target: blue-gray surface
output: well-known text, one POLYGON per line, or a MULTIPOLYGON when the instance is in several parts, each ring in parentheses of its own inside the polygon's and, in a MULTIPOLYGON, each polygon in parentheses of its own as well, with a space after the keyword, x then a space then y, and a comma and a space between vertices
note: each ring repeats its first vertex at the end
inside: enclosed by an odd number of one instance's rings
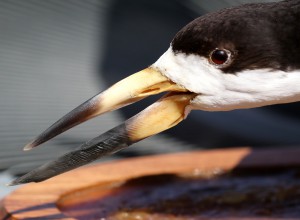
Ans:
MULTIPOLYGON (((160 53, 168 47, 168 43, 176 32, 177 25, 165 35, 165 41, 160 42, 164 47, 159 44, 154 45, 160 49, 149 56, 144 55, 148 51, 143 51, 144 47, 137 53, 126 44, 134 38, 126 38, 126 30, 138 31, 142 39, 143 34, 147 40, 149 28, 143 28, 132 25, 126 26, 131 22, 144 21, 139 18, 142 14, 130 13, 135 10, 142 11, 137 7, 143 7, 142 2, 148 1, 129 1, 125 9, 112 10, 123 1, 97 0, 67 0, 63 1, 57 0, 46 1, 34 0, 1 0, 0 5, 0 114, 0 169, 4 171, 0 176, 0 184, 7 182, 15 175, 23 173, 76 147, 81 143, 96 136, 121 122, 129 114, 120 112, 113 112, 88 122, 73 129, 58 137, 41 147, 29 152, 21 151, 24 145, 63 115, 84 101, 105 88, 113 81, 123 77, 115 72, 124 70, 123 74, 130 74, 132 68, 150 64, 158 57, 160 53), (131 61, 127 53, 145 60, 140 63, 131 61), (126 14, 126 10, 133 16, 127 21, 121 16, 126 14), (101 68, 102 61, 107 61, 103 68, 101 68), (119 15, 119 19, 111 19, 119 15), (114 30, 111 26, 119 28, 114 30)), ((240 142, 227 142, 227 146, 233 144, 239 144, 251 134, 256 133, 250 139, 255 143, 269 143, 264 140, 274 139, 274 143, 285 144, 297 143, 297 133, 298 121, 273 113, 257 110, 217 114, 209 113, 193 113, 189 120, 200 124, 199 128, 191 127, 195 124, 186 123, 181 130, 174 129, 174 133, 184 130, 198 130, 198 134, 191 132, 176 136, 171 133, 167 135, 159 135, 145 140, 122 153, 118 154, 113 158, 188 150, 203 147, 215 147, 228 137, 240 137, 240 142), (225 134, 217 136, 212 132, 218 128, 225 134)), ((168 17, 164 17, 157 11, 155 17, 152 13, 158 8, 161 1, 151 1, 151 10, 145 20, 156 17, 171 22, 175 12, 181 7, 191 18, 206 12, 241 3, 262 1, 239 1, 217 0, 209 1, 192 0, 183 2, 177 1, 164 1, 164 8, 176 3, 179 7, 168 10, 168 17)), ((0 187, 0 196, 8 193, 11 188, 0 187)), ((140 48, 139 39, 134 39, 136 48, 140 48)), ((171 23, 163 23, 167 27, 171 27, 171 23)), ((156 33, 155 37, 159 39, 160 33, 156 33)), ((162 25, 161 32, 166 29, 162 25)))

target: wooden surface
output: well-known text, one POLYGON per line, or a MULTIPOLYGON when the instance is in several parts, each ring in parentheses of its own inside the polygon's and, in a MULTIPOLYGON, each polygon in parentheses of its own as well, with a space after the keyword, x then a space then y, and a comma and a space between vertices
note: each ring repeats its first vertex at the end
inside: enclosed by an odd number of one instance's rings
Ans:
POLYGON ((58 201, 62 202, 64 196, 83 188, 93 187, 98 184, 135 178, 147 175, 166 174, 173 174, 185 172, 192 172, 196 170, 207 171, 214 169, 230 170, 237 167, 242 168, 291 167, 295 167, 300 166, 300 149, 288 149, 258 150, 254 151, 249 148, 240 148, 235 149, 200 151, 154 156, 136 158, 84 167, 40 183, 34 183, 28 184, 18 189, 2 200, 1 204, 0 215, 1 219, 75 219, 66 215, 57 208, 58 201))

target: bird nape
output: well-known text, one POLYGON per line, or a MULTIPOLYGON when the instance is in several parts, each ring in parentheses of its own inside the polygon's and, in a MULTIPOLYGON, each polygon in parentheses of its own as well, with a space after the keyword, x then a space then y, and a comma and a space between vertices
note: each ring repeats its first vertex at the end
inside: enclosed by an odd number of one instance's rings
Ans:
POLYGON ((288 0, 274 3, 248 4, 222 10, 199 17, 180 30, 173 39, 168 50, 151 66, 120 81, 105 91, 93 97, 76 108, 56 122, 31 142, 25 146, 24 150, 30 150, 76 125, 103 113, 117 109, 158 93, 169 91, 169 93, 141 112, 120 125, 85 143, 77 149, 37 168, 13 181, 10 185, 21 184, 31 182, 39 182, 83 165, 107 155, 112 154, 138 141, 173 127, 186 118, 191 110, 224 111, 299 101, 300 97, 300 0, 288 0))

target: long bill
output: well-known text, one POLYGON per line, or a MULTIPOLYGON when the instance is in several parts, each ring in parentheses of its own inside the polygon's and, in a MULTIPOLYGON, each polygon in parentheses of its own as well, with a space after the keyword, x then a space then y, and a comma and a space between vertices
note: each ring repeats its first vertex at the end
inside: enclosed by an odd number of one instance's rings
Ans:
POLYGON ((85 102, 64 116, 42 133, 24 147, 24 150, 30 150, 69 129, 85 121, 109 111, 112 111, 138 101, 152 95, 167 91, 171 91, 186 92, 187 90, 180 86, 174 83, 164 76, 158 71, 149 67, 122 80, 115 84, 105 91, 98 94, 85 102))
POLYGON ((184 119, 188 115, 187 107, 196 94, 190 92, 169 80, 158 71, 152 68, 147 68, 126 78, 117 83, 105 91, 93 97, 76 108, 56 122, 31 142, 25 146, 25 150, 29 150, 39 145, 76 125, 103 113, 114 110, 142 99, 148 96, 167 91, 172 91, 160 99, 138 114, 116 127, 85 143, 77 149, 62 156, 51 162, 45 164, 35 169, 10 183, 9 185, 13 185, 31 182, 39 182, 86 164, 107 155, 112 154, 136 142, 170 128, 174 126, 184 119))
POLYGON ((9 185, 14 185, 32 182, 39 182, 89 163, 104 156, 112 154, 131 145, 136 142, 170 128, 176 125, 186 117, 185 108, 196 95, 192 93, 181 93, 171 92, 138 114, 134 116, 118 126, 95 138, 87 142, 81 146, 79 148, 37 168, 10 183, 9 185))

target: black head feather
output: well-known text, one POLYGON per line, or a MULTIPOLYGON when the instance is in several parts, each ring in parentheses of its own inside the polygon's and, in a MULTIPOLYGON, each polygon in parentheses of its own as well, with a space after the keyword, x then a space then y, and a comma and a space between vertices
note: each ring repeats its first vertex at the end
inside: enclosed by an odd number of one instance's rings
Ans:
POLYGON ((269 68, 276 70, 286 70, 300 69, 300 0, 289 0, 281 2, 273 3, 249 4, 223 10, 205 15, 194 20, 177 33, 171 44, 175 53, 196 54, 208 58, 211 51, 217 48, 224 48, 231 51, 233 55, 233 61, 230 65, 223 68, 223 72, 229 73, 233 73, 247 69, 269 68))

